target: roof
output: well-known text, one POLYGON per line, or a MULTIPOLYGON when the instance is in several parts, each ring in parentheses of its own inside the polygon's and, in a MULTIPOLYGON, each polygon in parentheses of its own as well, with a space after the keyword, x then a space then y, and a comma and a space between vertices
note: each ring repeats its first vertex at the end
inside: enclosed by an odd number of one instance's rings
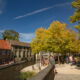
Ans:
POLYGON ((13 40, 9 40, 7 41, 11 44, 9 45, 18 46, 29 47, 31 47, 30 43, 28 43, 17 41, 13 40))
POLYGON ((6 49, 10 50, 10 47, 6 40, 4 40, 0 39, 0 49, 6 49))

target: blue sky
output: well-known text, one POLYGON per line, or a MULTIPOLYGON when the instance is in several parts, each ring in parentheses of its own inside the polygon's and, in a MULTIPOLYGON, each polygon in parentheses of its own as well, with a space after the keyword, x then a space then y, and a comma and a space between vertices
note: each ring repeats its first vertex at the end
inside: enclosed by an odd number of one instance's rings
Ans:
POLYGON ((74 23, 75 24, 70 24, 70 23, 68 19, 69 19, 69 16, 73 15, 74 11, 74 10, 71 6, 71 2, 75 0, 0 0, 0 32, 4 31, 6 29, 13 29, 18 32, 20 33, 20 40, 23 41, 27 42, 31 42, 32 40, 35 36, 35 30, 42 26, 42 27, 47 28, 48 28, 51 23, 56 20, 59 20, 60 22, 64 22, 66 23, 68 27, 72 27, 76 24, 74 23))

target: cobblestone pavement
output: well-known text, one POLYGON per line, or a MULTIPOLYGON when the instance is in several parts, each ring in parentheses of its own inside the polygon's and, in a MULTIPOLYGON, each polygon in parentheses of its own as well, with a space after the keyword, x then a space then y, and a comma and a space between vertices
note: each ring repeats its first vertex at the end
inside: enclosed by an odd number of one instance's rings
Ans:
POLYGON ((80 80, 80 69, 79 69, 75 66, 71 66, 68 64, 64 64, 66 65, 57 65, 56 67, 58 74, 57 73, 54 80, 80 80))

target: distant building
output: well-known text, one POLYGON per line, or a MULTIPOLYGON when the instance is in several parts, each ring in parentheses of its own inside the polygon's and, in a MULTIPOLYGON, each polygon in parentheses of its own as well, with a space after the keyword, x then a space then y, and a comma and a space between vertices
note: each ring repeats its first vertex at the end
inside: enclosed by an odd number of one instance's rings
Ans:
POLYGON ((14 60, 16 62, 27 60, 28 61, 32 61, 30 60, 34 61, 34 57, 36 56, 32 55, 31 47, 30 43, 21 42, 12 40, 1 40, 0 38, 0 64, 9 63, 9 61, 14 60))
POLYGON ((3 64, 10 63, 8 62, 13 61, 13 56, 14 58, 12 51, 11 53, 11 48, 6 40, 1 40, 0 38, 0 65, 3 64))
POLYGON ((34 55, 32 55, 31 47, 30 43, 21 42, 12 40, 7 40, 7 41, 9 44, 13 53, 14 53, 15 61, 20 61, 25 60, 29 61, 34 60, 34 55))

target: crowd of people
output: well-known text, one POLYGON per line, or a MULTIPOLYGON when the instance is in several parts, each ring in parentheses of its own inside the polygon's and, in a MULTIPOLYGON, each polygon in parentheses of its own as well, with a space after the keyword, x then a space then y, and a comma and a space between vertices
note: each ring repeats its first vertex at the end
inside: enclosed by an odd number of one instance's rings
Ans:
MULTIPOLYGON (((59 58, 60 64, 65 64, 63 63, 69 64, 67 63, 74 64, 77 62, 76 56, 75 58, 73 55, 72 55, 68 56, 60 56, 59 58)), ((48 63, 54 64, 52 63, 57 63, 55 62, 59 60, 56 60, 56 56, 55 58, 54 54, 50 54, 49 59, 47 61, 43 55, 42 61, 43 59, 43 64, 46 65, 50 64, 48 63), (52 58, 53 56, 54 60, 52 62, 52 58)))
MULTIPOLYGON (((75 64, 76 64, 77 60, 77 58, 75 56, 72 55, 68 56, 63 57, 65 56, 60 56, 59 60, 60 58, 60 64, 65 64, 63 63, 69 64, 69 62, 71 66, 75 64)), ((50 55, 48 60, 45 59, 45 57, 43 57, 43 64, 46 65, 51 64, 49 65, 54 65, 55 67, 55 62, 56 62, 54 54, 53 53, 51 54, 50 55)), ((56 68, 54 68, 54 72, 57 73, 56 68)))

